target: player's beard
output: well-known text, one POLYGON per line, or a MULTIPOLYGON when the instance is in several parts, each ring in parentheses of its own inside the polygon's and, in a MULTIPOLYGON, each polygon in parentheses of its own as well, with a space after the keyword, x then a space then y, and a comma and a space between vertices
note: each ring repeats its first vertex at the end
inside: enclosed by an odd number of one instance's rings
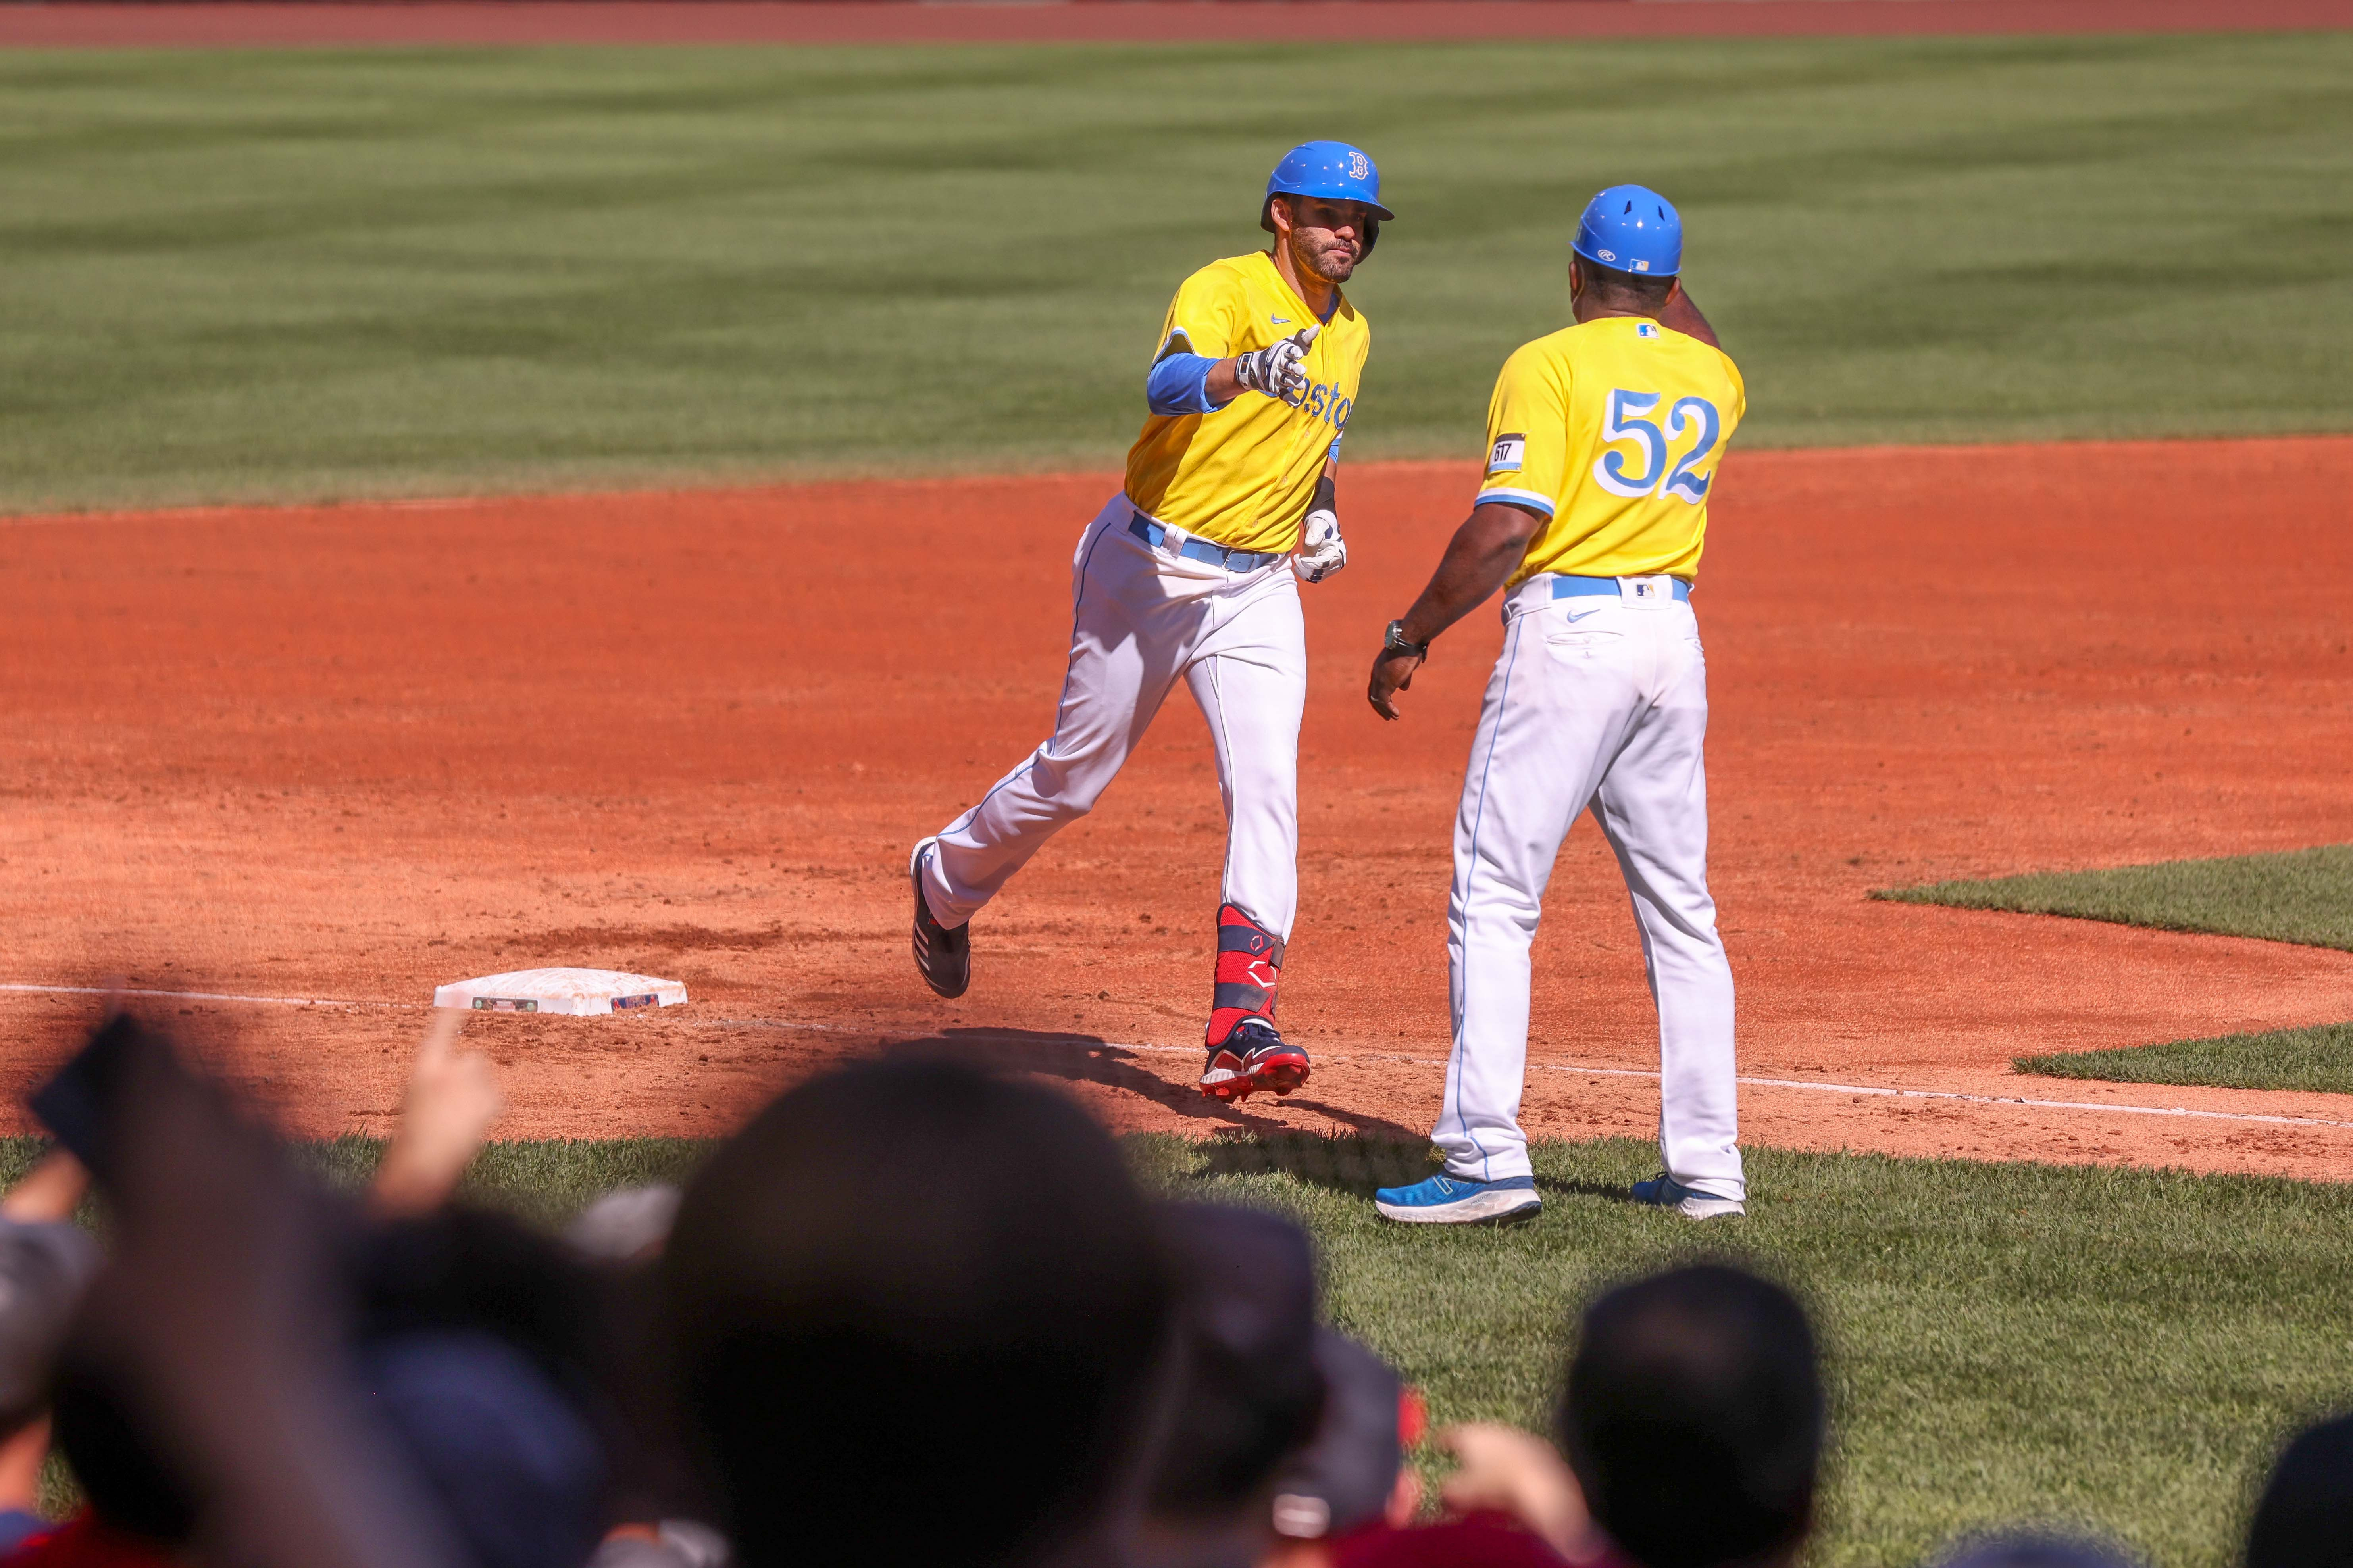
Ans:
POLYGON ((1310 244, 1295 231, 1291 241, 1294 261, 1302 270, 1335 285, 1346 282, 1363 254, 1361 242, 1352 244, 1335 236, 1327 246, 1319 247, 1310 244))

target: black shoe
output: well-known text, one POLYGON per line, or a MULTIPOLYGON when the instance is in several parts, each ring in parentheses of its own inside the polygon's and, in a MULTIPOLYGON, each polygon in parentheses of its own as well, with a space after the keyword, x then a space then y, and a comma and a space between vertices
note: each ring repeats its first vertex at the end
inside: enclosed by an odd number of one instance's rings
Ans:
POLYGON ((913 952, 916 967, 930 988, 943 998, 959 997, 968 988, 970 977, 969 922, 951 928, 941 925, 932 914, 923 888, 923 870, 927 860, 935 851, 935 839, 925 839, 917 845, 911 859, 910 875, 913 891, 913 952))

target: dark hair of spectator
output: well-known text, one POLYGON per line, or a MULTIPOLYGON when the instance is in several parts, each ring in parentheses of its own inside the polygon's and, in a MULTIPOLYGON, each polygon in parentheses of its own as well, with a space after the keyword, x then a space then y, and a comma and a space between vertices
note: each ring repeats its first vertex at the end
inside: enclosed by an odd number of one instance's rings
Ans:
POLYGON ((1664 308, 1676 281, 1675 277, 1638 274, 1602 265, 1581 256, 1575 259, 1582 276, 1586 291, 1601 302, 1620 309, 1629 309, 1653 315, 1664 308))
POLYGON ((1313 1439, 1326 1393, 1316 1352, 1314 1255, 1306 1234, 1286 1220, 1256 1211, 1199 1204, 1168 1204, 1157 1210, 1177 1293, 1176 1310, 1182 1372, 1173 1394, 1173 1413, 1147 1500, 1155 1512, 1182 1518, 1221 1514, 1256 1500, 1281 1463, 1313 1439))
POLYGON ((2343 1416, 2312 1426, 2296 1436, 2280 1455, 2256 1508, 2250 1528, 2246 1551, 2246 1568, 2353 1568, 2353 1416, 2343 1416))
POLYGON ((1726 1266, 1683 1268, 1611 1290, 1588 1309, 1558 1418, 1558 1436, 1595 1518, 1622 1552, 1643 1568, 1711 1568, 1770 1560, 1798 1545, 1809 1529, 1824 1435, 1825 1407, 1814 1338, 1799 1304, 1780 1288, 1726 1266))
POLYGON ((706 1469, 744 1568, 829 1561, 944 1568, 1032 1561, 1069 1542, 1100 1514, 1131 1460, 1168 1317, 1168 1289, 1149 1211, 1111 1138, 1061 1095, 944 1063, 865 1064, 806 1084, 777 1100, 714 1155, 686 1193, 664 1259, 665 1310, 689 1440, 706 1469))

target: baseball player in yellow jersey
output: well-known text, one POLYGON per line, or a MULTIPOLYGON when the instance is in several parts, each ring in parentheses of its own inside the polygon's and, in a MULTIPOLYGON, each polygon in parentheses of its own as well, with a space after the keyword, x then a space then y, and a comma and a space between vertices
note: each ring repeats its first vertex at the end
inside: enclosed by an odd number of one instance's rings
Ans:
POLYGON ((1717 463, 1746 407, 1743 379, 1680 284, 1681 221, 1663 197, 1637 185, 1603 190, 1584 212, 1569 270, 1574 325, 1523 346, 1505 363, 1491 403, 1485 480, 1430 584, 1388 635, 1371 672, 1369 700, 1388 719, 1433 638, 1502 586, 1507 635, 1484 698, 1456 824, 1449 938, 1453 1043, 1435 1140, 1446 1155, 1441 1175, 1376 1194, 1378 1212, 1397 1221, 1464 1223, 1530 1215, 1539 1206, 1519 1120, 1530 1005, 1530 948, 1557 850, 1578 813, 1590 807, 1615 853, 1631 896, 1661 1026, 1662 1175, 1636 1184, 1632 1196, 1700 1218, 1744 1213, 1746 1185, 1736 1137, 1733 984, 1705 878, 1704 661, 1691 600, 1717 463))
POLYGON ((1334 506, 1336 459, 1368 350, 1367 326, 1339 289, 1374 247, 1382 220, 1377 169, 1359 149, 1329 142, 1306 143, 1284 156, 1267 184, 1261 225, 1276 237, 1271 250, 1213 262, 1183 281, 1164 321, 1146 378, 1147 417, 1128 458, 1125 484, 1082 533, 1073 559, 1074 631, 1053 735, 949 826, 914 846, 913 956, 926 983, 942 996, 960 995, 970 982, 969 920, 1055 832, 1092 807, 1180 679, 1208 719, 1229 826, 1202 1091, 1221 1100, 1295 1089, 1309 1075, 1306 1052, 1282 1039, 1273 1023, 1279 976, 1296 908, 1296 759, 1307 672, 1297 581, 1321 581, 1347 559, 1334 506))

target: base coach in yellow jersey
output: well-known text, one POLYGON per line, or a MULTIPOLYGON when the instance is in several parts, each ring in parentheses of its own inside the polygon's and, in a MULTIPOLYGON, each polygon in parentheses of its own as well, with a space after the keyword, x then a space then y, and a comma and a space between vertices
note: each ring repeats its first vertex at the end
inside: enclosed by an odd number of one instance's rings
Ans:
POLYGON ((1388 719, 1433 638, 1502 586, 1507 635, 1482 703, 1456 823, 1448 940, 1453 1039, 1436 1142, 1446 1169, 1425 1182, 1377 1193, 1378 1212, 1400 1222, 1464 1223, 1524 1216, 1539 1207, 1519 1120, 1530 1009, 1530 948, 1558 848, 1578 814, 1590 808, 1614 852, 1631 897, 1661 1027, 1662 1174, 1635 1185, 1631 1196, 1699 1219, 1744 1213, 1746 1187, 1736 1135, 1733 984, 1706 881, 1705 665, 1692 603, 1717 463, 1746 407, 1741 376, 1680 284, 1682 229, 1675 209, 1654 192, 1631 184, 1602 191, 1583 214, 1569 273, 1574 325, 1521 347, 1504 365, 1491 405, 1484 482, 1429 585, 1389 632, 1371 673, 1369 700, 1388 719))
POLYGON ((1179 680, 1208 719, 1229 828, 1200 1089, 1223 1101, 1297 1089, 1309 1076, 1307 1053, 1282 1039, 1274 1022, 1279 977, 1296 909, 1296 762, 1307 672, 1298 581, 1317 582, 1346 563, 1334 500, 1337 458, 1368 350, 1368 327, 1340 289, 1374 247, 1384 219, 1377 169, 1360 149, 1323 141, 1294 148, 1271 173, 1261 211, 1271 248, 1208 264, 1182 282, 1166 316, 1145 381, 1148 414, 1128 458, 1125 483, 1082 533, 1073 559, 1074 628, 1053 735, 912 856, 914 957, 923 977, 941 996, 961 995, 970 980, 969 921, 1058 829, 1092 809, 1179 680))

